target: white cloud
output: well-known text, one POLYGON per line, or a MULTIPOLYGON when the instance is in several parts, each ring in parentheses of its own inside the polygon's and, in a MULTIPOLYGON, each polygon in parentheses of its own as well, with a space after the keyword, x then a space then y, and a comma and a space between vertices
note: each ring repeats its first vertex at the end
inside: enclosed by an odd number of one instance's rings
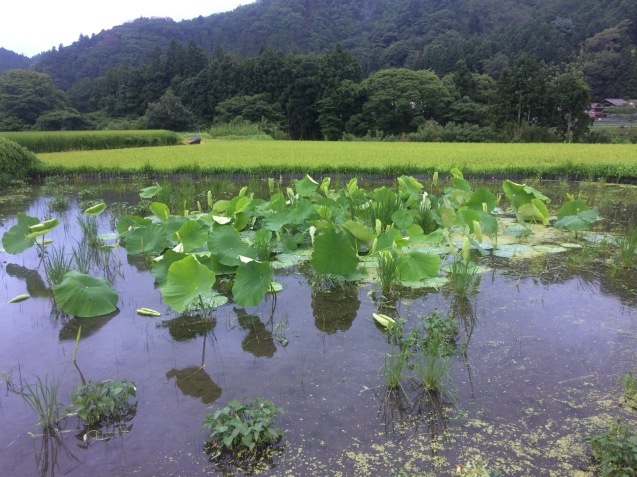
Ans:
POLYGON ((0 8, 0 46, 13 51, 30 57, 34 55, 60 45, 68 46, 79 38, 80 34, 90 36, 101 31, 140 17, 170 17, 177 21, 232 10, 238 6, 253 3, 254 0, 186 0, 177 1, 155 0, 115 0, 95 2, 91 1, 61 0, 56 1, 46 0, 37 0, 25 3, 8 0, 0 8))

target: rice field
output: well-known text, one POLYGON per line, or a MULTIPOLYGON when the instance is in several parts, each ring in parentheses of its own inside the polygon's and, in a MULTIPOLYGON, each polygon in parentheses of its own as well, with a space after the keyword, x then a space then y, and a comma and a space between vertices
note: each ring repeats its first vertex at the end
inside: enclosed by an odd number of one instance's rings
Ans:
POLYGON ((518 173, 527 175, 550 174, 567 174, 580 177, 637 177, 637 145, 567 144, 504 144, 336 142, 260 141, 222 141, 208 140, 199 145, 162 147, 38 154, 48 172, 138 172, 142 171, 171 172, 277 173, 281 172, 324 173, 353 172, 380 173, 424 173, 448 170, 455 166, 467 173, 518 173))

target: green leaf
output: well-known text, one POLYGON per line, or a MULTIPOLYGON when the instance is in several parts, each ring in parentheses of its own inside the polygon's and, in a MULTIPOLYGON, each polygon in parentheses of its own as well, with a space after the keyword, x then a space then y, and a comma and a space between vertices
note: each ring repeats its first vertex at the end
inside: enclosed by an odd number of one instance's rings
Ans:
POLYGON ((112 312, 116 310, 118 299, 118 295, 106 278, 102 277, 97 278, 89 275, 83 274, 75 270, 71 270, 65 274, 63 281, 58 285, 54 285, 52 289, 55 300, 58 306, 65 312, 74 316, 87 318, 101 316, 112 312))
POLYGON ((158 185, 154 186, 152 186, 142 189, 139 194, 140 198, 149 199, 153 197, 157 194, 162 190, 162 187, 158 185))
POLYGON ((414 218, 407 210, 401 209, 395 212, 391 215, 391 219, 396 227, 403 230, 405 229, 414 223, 414 218))
POLYGON ((425 278, 434 277, 438 275, 440 267, 440 257, 437 255, 412 250, 399 257, 397 264, 398 270, 398 274, 401 280, 411 282, 421 281, 425 278))
POLYGON ((555 223, 555 227, 559 229, 566 229, 573 232, 585 231, 590 229, 590 223, 584 220, 576 215, 569 215, 559 219, 555 223))
POLYGON ((21 294, 9 300, 7 303, 11 304, 12 303, 16 303, 21 302, 31 297, 31 295, 27 294, 21 294))
POLYGON ((355 221, 349 220, 343 224, 343 228, 351 233, 358 240, 368 245, 371 245, 376 237, 375 233, 369 228, 363 224, 355 221))
POLYGON ((550 202, 550 199, 532 187, 528 186, 525 184, 518 184, 506 179, 502 186, 506 196, 509 198, 514 209, 517 210, 523 205, 531 203, 534 198, 542 202, 550 202))
POLYGON ((571 215, 577 215, 583 211, 590 210, 587 204, 581 200, 571 200, 564 203, 560 209, 556 212, 556 216, 559 218, 565 217, 571 215))
POLYGON ((307 175, 301 180, 293 180, 296 192, 300 196, 308 196, 315 192, 318 186, 318 183, 312 179, 309 175, 305 174, 307 175))
POLYGON ((165 285, 161 287, 161 293, 166 303, 177 312, 183 312, 191 301, 200 295, 209 293, 216 280, 216 275, 207 267, 198 262, 194 256, 190 255, 185 258, 171 264, 168 270, 168 274, 165 285))
POLYGON ((86 215, 90 215, 97 216, 104 212, 108 206, 103 202, 100 203, 95 205, 84 210, 84 214, 86 215))
POLYGON ((154 260, 152 265, 151 272, 155 278, 156 282, 161 286, 165 285, 168 275, 168 271, 172 263, 176 262, 185 258, 186 254, 182 253, 178 253, 172 250, 168 250, 160 257, 162 259, 154 260))
POLYGON ((517 218, 522 222, 538 222, 549 226, 548 214, 548 210, 545 204, 539 199, 533 198, 530 202, 522 205, 517 209, 517 218))
POLYGON ((270 290, 273 274, 273 270, 268 262, 263 262, 251 261, 237 268, 235 282, 232 288, 233 296, 233 300, 239 305, 243 307, 255 306, 259 304, 270 290))
POLYGON ((351 235, 343 231, 338 231, 333 227, 328 229, 323 233, 315 238, 311 261, 311 265, 317 272, 327 274, 346 276, 351 274, 356 268, 359 261, 356 250, 353 245, 351 235))
POLYGON ((196 248, 203 247, 207 242, 209 234, 209 227, 205 226, 196 220, 187 220, 175 234, 175 239, 183 244, 183 252, 188 252, 196 248))
POLYGON ((163 221, 167 220, 170 215, 170 211, 167 205, 159 202, 154 202, 148 207, 153 213, 158 218, 163 221))
POLYGON ((497 204, 498 201, 496 196, 490 192, 488 188, 484 187, 479 187, 481 188, 476 189, 465 204, 463 204, 467 207, 477 211, 481 211, 491 213, 497 204), (484 210, 486 207, 486 211, 484 210))
POLYGON ((39 220, 37 218, 28 216, 22 212, 17 213, 17 223, 10 228, 2 237, 2 244, 6 252, 10 254, 18 254, 26 250, 36 243, 35 237, 26 238, 30 234, 29 227, 38 224, 39 220))
POLYGON ((59 225, 59 219, 55 218, 30 226, 29 229, 29 233, 25 238, 29 239, 44 235, 59 225))
POLYGON ((223 225, 214 228, 208 238, 208 248, 210 252, 216 255, 220 263, 229 266, 237 266, 242 263, 239 256, 243 256, 252 258, 256 257, 256 251, 241 240, 240 234, 235 228, 229 225, 223 225))
POLYGON ((152 220, 135 216, 129 215, 125 215, 118 220, 116 227, 117 231, 119 235, 123 236, 130 232, 130 231, 140 227, 144 227, 152 224, 152 220))
POLYGON ((140 255, 146 253, 159 253, 163 251, 166 246, 167 237, 165 228, 158 224, 151 224, 144 227, 140 227, 129 232, 125 237, 125 247, 128 254, 133 255, 140 255))

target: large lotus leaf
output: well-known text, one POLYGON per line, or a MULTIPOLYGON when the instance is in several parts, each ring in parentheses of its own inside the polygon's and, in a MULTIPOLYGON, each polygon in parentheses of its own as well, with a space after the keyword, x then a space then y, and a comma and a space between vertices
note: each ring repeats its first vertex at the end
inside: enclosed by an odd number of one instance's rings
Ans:
POLYGON ((153 197, 157 194, 162 190, 162 187, 158 185, 154 185, 156 186, 152 186, 142 189, 139 194, 141 198, 143 198, 148 199, 153 197))
POLYGON ((168 270, 168 274, 165 285, 161 287, 161 292, 165 302, 177 312, 183 312, 190 302, 201 295, 208 295, 216 280, 216 274, 207 267, 198 262, 192 254, 183 259, 172 263, 168 270))
POLYGON ((498 200, 496 196, 490 192, 488 188, 484 187, 479 187, 481 188, 476 189, 470 197, 464 204, 465 206, 478 211, 483 211, 491 213, 497 204, 498 200), (486 207, 486 211, 484 210, 486 207))
POLYGON ((168 206, 162 203, 158 202, 154 202, 150 204, 149 208, 153 213, 158 218, 163 221, 167 219, 170 215, 170 210, 168 206))
POLYGON ((29 227, 29 233, 26 237, 26 239, 36 238, 36 237, 44 235, 59 225, 59 219, 55 218, 30 226, 29 227))
POLYGON ((210 228, 195 220, 187 220, 175 234, 175 240, 182 243, 184 252, 188 252, 196 248, 203 247, 207 242, 210 228))
POLYGON ((401 176, 397 178, 398 185, 398 189, 401 197, 406 198, 420 194, 423 187, 424 186, 414 178, 410 176, 401 176))
POLYGON ((439 272, 441 262, 439 256, 435 254, 430 254, 414 250, 409 251, 400 256, 397 262, 398 274, 401 281, 414 282, 420 281, 426 278, 436 277, 439 272))
POLYGON ((125 247, 128 254, 133 255, 139 255, 147 253, 153 253, 157 254, 161 252, 166 248, 167 234, 163 226, 156 224, 151 224, 144 227, 137 228, 129 232, 125 237, 125 247))
POLYGON ((506 179, 502 186, 506 196, 511 202, 514 209, 518 210, 522 205, 531 203, 533 199, 537 199, 543 202, 550 202, 550 199, 532 187, 528 186, 525 184, 518 184, 506 179))
POLYGON ((538 222, 549 226, 548 214, 548 210, 545 204, 539 199, 533 198, 530 203, 525 203, 518 208, 516 213, 519 221, 524 222, 538 222))
POLYGON ((556 213, 556 217, 560 218, 568 216, 577 215, 583 211, 589 210, 588 205, 584 201, 580 200, 571 200, 564 203, 560 209, 556 213))
POLYGON ((316 191, 317 187, 318 187, 318 183, 312 179, 308 174, 301 180, 293 180, 296 192, 300 196, 309 196, 316 191))
POLYGON ((223 225, 214 228, 210 234, 208 240, 208 248, 218 259, 223 265, 232 266, 237 266, 241 264, 239 256, 243 256, 252 258, 256 257, 256 251, 243 242, 238 231, 233 227, 229 225, 223 225))
POLYGON ((376 237, 375 233, 369 228, 363 224, 355 221, 349 220, 343 224, 343 228, 351 233, 358 240, 368 245, 371 245, 376 237))
POLYGON ((445 228, 451 228, 455 223, 456 218, 456 214, 454 209, 450 207, 440 207, 438 210, 440 218, 440 225, 445 228))
POLYGON ((376 244, 376 251, 380 251, 385 249, 389 249, 393 248, 395 244, 399 246, 403 246, 407 244, 404 240, 400 231, 395 228, 391 227, 383 233, 379 235, 376 244))
POLYGON ((148 219, 130 215, 125 215, 118 220, 116 227, 118 233, 123 236, 132 230, 140 227, 144 227, 152 224, 152 220, 148 219))
POLYGON ((181 216, 171 215, 164 221, 160 225, 164 228, 167 237, 172 237, 174 233, 178 231, 189 219, 185 216, 181 216))
POLYGON ((26 250, 35 244, 36 239, 35 237, 27 238, 30 232, 28 227, 38 224, 40 222, 37 218, 28 216, 23 212, 19 212, 17 216, 17 223, 10 228, 2 237, 2 244, 7 253, 12 254, 18 254, 26 250))
POLYGON ((244 264, 237 269, 235 281, 232 289, 234 302, 243 307, 254 306, 259 304, 270 290, 273 274, 273 270, 268 262, 263 262, 251 261, 244 264))
POLYGON ((555 223, 555 227, 559 229, 565 228, 566 229, 573 232, 585 231, 590 229, 590 223, 584 220, 577 215, 569 215, 559 219, 555 223))
POLYGON ((84 214, 86 215, 90 215, 97 216, 104 212, 106 210, 107 206, 104 202, 102 202, 88 208, 84 210, 84 214))
POLYGON ((161 259, 153 260, 151 272, 155 278, 156 282, 161 286, 165 284, 168 276, 168 272, 170 265, 175 262, 184 259, 187 255, 184 253, 179 253, 172 250, 167 250, 161 257, 161 259))
POLYGON ((83 274, 75 270, 71 270, 65 274, 63 281, 59 284, 52 287, 54 297, 57 305, 65 312, 71 315, 83 318, 87 318, 101 316, 115 311, 117 307, 118 295, 106 278, 102 277, 97 278, 89 275, 83 274))
POLYGON ((311 262, 312 267, 319 273, 347 276, 355 270, 359 261, 356 250, 353 244, 353 238, 348 232, 342 231, 338 231, 333 227, 328 229, 314 239, 314 245, 311 262))
POLYGON ((279 231, 285 226, 290 224, 289 211, 282 211, 280 212, 276 212, 272 214, 268 215, 262 226, 262 228, 272 231, 279 231))
POLYGON ((414 223, 414 218, 407 210, 401 209, 394 212, 391 216, 391 218, 396 227, 403 230, 405 229, 414 223))

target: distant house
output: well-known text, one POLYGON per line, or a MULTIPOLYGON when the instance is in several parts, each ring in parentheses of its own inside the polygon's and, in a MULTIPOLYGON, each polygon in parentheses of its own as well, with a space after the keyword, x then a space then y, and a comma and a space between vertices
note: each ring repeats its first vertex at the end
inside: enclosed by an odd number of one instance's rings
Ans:
POLYGON ((632 104, 622 99, 616 98, 608 98, 598 103, 592 103, 588 113, 590 117, 595 119, 604 118, 608 115, 605 111, 608 107, 617 106, 629 105, 632 104))

